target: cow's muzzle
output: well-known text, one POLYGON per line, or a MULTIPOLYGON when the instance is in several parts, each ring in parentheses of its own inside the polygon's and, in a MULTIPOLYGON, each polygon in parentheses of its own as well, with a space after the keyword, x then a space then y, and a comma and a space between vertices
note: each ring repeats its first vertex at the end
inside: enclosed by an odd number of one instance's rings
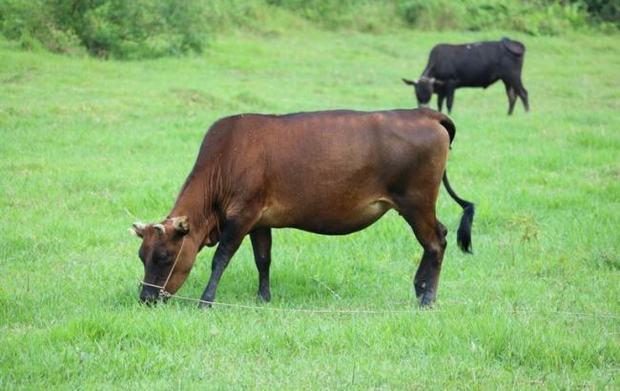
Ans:
POLYGON ((139 296, 141 302, 145 304, 150 305, 156 303, 160 298, 160 292, 157 288, 149 286, 143 286, 143 287, 139 296))

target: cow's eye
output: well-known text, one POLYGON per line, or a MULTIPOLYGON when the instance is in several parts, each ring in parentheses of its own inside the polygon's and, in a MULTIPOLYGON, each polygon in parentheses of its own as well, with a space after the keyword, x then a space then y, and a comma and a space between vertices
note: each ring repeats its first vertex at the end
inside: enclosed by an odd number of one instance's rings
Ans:
POLYGON ((164 265, 171 262, 171 258, 170 254, 166 251, 161 251, 157 253, 156 262, 157 264, 164 265))

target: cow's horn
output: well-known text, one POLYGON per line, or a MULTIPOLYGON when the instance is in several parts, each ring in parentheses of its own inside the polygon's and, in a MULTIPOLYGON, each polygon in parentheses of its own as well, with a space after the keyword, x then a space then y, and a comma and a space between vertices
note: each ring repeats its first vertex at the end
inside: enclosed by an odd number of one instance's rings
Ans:
POLYGON ((144 233, 146 226, 145 224, 138 222, 136 222, 132 224, 132 228, 129 229, 129 232, 138 237, 142 237, 144 233))
POLYGON ((154 224, 153 227, 161 231, 162 234, 165 234, 165 227, 161 224, 154 224))
POLYGON ((189 230, 189 226, 188 217, 186 216, 180 216, 178 217, 172 217, 172 223, 174 228, 178 231, 183 233, 187 233, 189 230))

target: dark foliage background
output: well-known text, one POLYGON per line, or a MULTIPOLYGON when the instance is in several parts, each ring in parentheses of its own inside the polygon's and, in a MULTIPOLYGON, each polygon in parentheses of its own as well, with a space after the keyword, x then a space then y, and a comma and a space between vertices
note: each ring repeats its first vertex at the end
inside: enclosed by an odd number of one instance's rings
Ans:
POLYGON ((308 24, 327 29, 345 29, 376 33, 404 27, 426 30, 459 30, 476 31, 492 29, 522 32, 533 35, 560 35, 572 30, 596 29, 615 33, 620 25, 620 2, 600 0, 534 0, 528 1, 508 0, 464 0, 459 2, 446 0, 387 0, 382 2, 366 0, 215 0, 131 0, 0 0, 0 31, 6 38, 19 41, 24 48, 32 49, 42 47, 51 51, 76 54, 86 52, 96 56, 126 59, 151 58, 195 52, 200 53, 214 36, 236 30, 285 33, 287 28, 304 26, 308 24))

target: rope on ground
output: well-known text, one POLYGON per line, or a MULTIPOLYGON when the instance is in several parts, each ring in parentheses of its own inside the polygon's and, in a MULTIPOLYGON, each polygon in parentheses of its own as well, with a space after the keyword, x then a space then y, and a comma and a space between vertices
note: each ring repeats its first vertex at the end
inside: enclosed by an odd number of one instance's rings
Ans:
POLYGON ((317 309, 295 308, 290 308, 266 306, 249 305, 219 302, 213 302, 177 295, 164 294, 165 297, 170 298, 207 304, 213 306, 221 306, 241 309, 258 310, 279 312, 298 313, 335 314, 386 314, 407 313, 411 313, 411 310, 391 310, 387 309, 383 310, 365 309, 317 309))
MULTIPOLYGON (((265 306, 241 304, 221 302, 212 302, 180 295, 173 294, 163 291, 162 296, 167 299, 174 299, 199 303, 207 304, 211 306, 217 306, 247 310, 271 311, 271 312, 294 313, 323 314, 348 314, 352 315, 359 314, 372 314, 379 315, 413 313, 413 308, 407 309, 323 309, 301 308, 292 308, 278 307, 265 305, 265 306)), ((620 316, 612 313, 594 313, 576 312, 556 310, 540 311, 529 310, 529 309, 512 308, 507 312, 529 314, 552 314, 568 316, 575 318, 589 318, 620 319, 620 316)), ((452 301, 452 304, 464 305, 473 303, 462 301, 452 301)), ((445 312, 435 307, 430 312, 445 312)), ((147 283, 142 282, 145 285, 152 285, 147 283)))

